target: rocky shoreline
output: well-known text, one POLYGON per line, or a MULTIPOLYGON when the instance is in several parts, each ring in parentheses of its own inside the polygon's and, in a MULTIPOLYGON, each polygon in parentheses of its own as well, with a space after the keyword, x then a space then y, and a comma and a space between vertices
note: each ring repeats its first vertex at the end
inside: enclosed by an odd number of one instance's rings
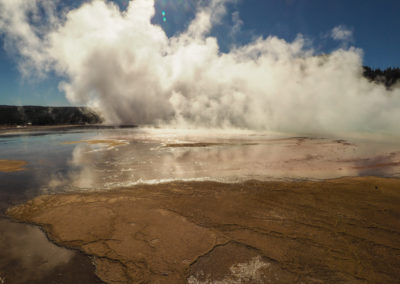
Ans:
POLYGON ((357 177, 320 181, 272 182, 249 181, 242 183, 227 184, 211 182, 178 182, 150 185, 143 185, 104 192, 86 192, 42 196, 8 210, 8 215, 17 220, 41 226, 47 233, 49 238, 59 245, 80 250, 94 258, 97 275, 106 283, 216 283, 223 280, 232 283, 333 283, 340 282, 363 283, 394 283, 400 279, 400 221, 400 180, 370 177, 357 177))

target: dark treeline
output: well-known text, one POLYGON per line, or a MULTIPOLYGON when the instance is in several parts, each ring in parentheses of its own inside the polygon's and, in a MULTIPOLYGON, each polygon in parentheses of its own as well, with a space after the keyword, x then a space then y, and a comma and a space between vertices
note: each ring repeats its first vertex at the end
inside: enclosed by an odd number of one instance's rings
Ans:
POLYGON ((85 107, 54 107, 32 106, 12 106, 0 105, 0 125, 63 125, 69 124, 73 125, 88 124, 94 124, 101 123, 101 118, 94 112, 90 109, 85 107))
POLYGON ((375 82, 383 84, 388 88, 392 87, 396 82, 400 82, 400 68, 388 68, 384 70, 379 69, 373 69, 367 66, 364 66, 364 71, 363 75, 368 79, 375 82))

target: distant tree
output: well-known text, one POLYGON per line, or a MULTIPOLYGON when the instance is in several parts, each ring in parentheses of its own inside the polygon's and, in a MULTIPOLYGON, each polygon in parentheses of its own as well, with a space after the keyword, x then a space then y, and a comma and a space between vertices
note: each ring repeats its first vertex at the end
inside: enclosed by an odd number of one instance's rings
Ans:
POLYGON ((92 124, 101 123, 102 121, 101 117, 89 108, 83 107, 54 107, 32 106, 14 106, 0 105, 0 125, 24 125, 28 124, 37 125, 51 125, 74 124, 74 125, 81 124, 92 124))
POLYGON ((378 69, 373 69, 367 66, 363 66, 364 70, 363 75, 368 79, 379 84, 383 84, 389 89, 395 85, 398 81, 400 84, 400 68, 394 68, 390 67, 382 71, 381 69, 377 68, 378 69))

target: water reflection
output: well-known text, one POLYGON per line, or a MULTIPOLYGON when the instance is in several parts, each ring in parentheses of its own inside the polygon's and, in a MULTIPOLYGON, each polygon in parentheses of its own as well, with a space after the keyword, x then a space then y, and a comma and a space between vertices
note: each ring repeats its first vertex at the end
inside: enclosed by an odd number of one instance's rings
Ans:
POLYGON ((72 251, 61 248, 49 242, 43 232, 36 227, 12 222, 6 219, 0 218, 0 226, 2 229, 0 236, 0 250, 2 255, 5 256, 0 258, 0 276, 4 279, 5 283, 22 283, 33 282, 41 279, 53 269, 58 266, 67 264, 74 255, 72 251))
POLYGON ((23 195, 25 200, 41 193, 49 193, 74 190, 94 190, 107 189, 139 183, 150 183, 177 179, 186 180, 214 180, 232 182, 250 179, 320 179, 359 175, 400 176, 400 150, 396 143, 359 139, 350 141, 330 139, 299 137, 287 137, 277 134, 247 132, 211 131, 187 131, 152 129, 123 129, 74 133, 64 132, 41 136, 28 136, 0 138, 0 159, 21 160, 27 161, 27 171, 8 174, 0 173, 3 182, 0 186, 1 202, 8 203, 7 197, 13 196, 20 201, 23 195))
POLYGON ((69 166, 67 161, 74 146, 67 147, 61 144, 65 136, 77 139, 84 139, 97 134, 92 132, 84 133, 74 133, 64 132, 51 135, 31 136, 0 136, 0 160, 21 160, 27 162, 23 171, 11 172, 0 172, 0 282, 11 283, 101 283, 94 275, 93 268, 88 258, 70 250, 61 248, 48 241, 44 233, 34 226, 12 222, 4 217, 6 209, 11 206, 22 203, 42 193, 42 187, 47 185, 55 172, 69 172, 69 166), (79 272, 70 275, 71 271, 79 272), (58 281, 61 276, 63 281, 58 281))
POLYGON ((400 152, 396 151, 396 144, 379 141, 370 141, 362 140, 352 141, 299 137, 287 138, 255 133, 235 134, 210 134, 199 132, 180 132, 160 130, 132 130, 128 132, 107 132, 92 138, 96 141, 102 139, 115 140, 115 147, 109 147, 109 142, 102 145, 87 142, 76 145, 72 152, 67 171, 54 173, 47 187, 43 187, 44 191, 57 192, 63 190, 98 190, 133 185, 137 183, 153 183, 172 180, 214 180, 228 182, 234 182, 249 179, 321 179, 361 175, 398 176, 400 168, 400 152), (117 141, 125 141, 119 145, 117 141))

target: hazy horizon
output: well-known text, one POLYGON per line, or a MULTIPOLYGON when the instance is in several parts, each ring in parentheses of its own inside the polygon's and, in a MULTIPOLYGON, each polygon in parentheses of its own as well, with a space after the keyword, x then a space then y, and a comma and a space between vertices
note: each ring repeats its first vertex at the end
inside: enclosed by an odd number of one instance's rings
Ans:
MULTIPOLYGON (((51 89, 57 88, 72 105, 85 105, 98 110, 108 124, 136 124, 186 128, 232 128, 295 133, 345 134, 356 132, 400 135, 397 125, 400 115, 397 110, 400 105, 400 88, 389 89, 368 81, 363 75, 363 65, 369 65, 364 59, 371 60, 369 50, 382 33, 373 33, 363 17, 354 13, 357 8, 366 15, 389 13, 385 19, 392 29, 397 23, 385 7, 366 1, 361 8, 356 0, 346 6, 341 3, 326 7, 311 1, 308 6, 297 1, 282 1, 280 5, 272 3, 244 5, 244 1, 226 0, 213 0, 208 2, 135 0, 131 1, 73 1, 65 3, 43 0, 28 2, 24 0, 0 0, 0 30, 8 60, 12 57, 23 79, 49 83, 47 96, 49 102, 58 100, 51 95, 51 89), (272 14, 264 18, 260 13, 261 9, 281 11, 281 28, 272 28, 265 24, 273 18, 272 14), (326 8, 349 13, 346 17, 320 19, 326 8), (364 36, 364 28, 370 29, 370 43, 363 46, 358 45, 360 33, 364 36), (314 20, 306 18, 312 11, 321 25, 308 30, 314 20), (299 15, 302 19, 289 20, 289 15, 299 15)), ((394 63, 398 55, 391 55, 394 63)))

